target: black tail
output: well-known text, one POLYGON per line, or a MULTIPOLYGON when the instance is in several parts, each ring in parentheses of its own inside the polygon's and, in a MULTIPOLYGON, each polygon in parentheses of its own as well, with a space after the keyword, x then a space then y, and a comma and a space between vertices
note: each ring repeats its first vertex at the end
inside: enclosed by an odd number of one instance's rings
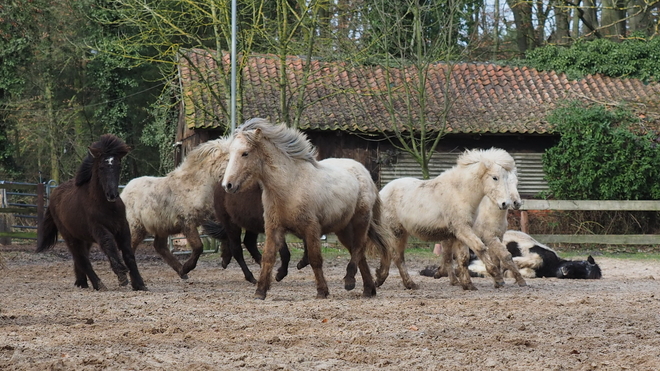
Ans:
POLYGON ((36 252, 42 252, 52 247, 57 243, 58 231, 51 214, 49 209, 47 209, 44 218, 42 226, 42 232, 39 239, 37 243, 37 247, 36 252))
POLYGON ((223 225, 211 220, 207 220, 202 224, 202 228, 205 234, 219 240, 227 240, 227 234, 225 229, 223 225))

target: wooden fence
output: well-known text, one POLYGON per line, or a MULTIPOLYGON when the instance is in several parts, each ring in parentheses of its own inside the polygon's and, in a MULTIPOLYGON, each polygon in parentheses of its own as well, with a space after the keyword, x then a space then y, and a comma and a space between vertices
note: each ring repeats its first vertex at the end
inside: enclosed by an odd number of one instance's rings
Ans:
MULTIPOLYGON (((612 211, 660 211, 660 201, 619 201, 587 200, 582 201, 568 200, 542 200, 528 199, 523 202, 521 217, 521 231, 528 233, 528 210, 549 210, 612 211)), ((547 234, 543 235, 531 235, 540 242, 547 243, 603 244, 624 245, 651 245, 660 244, 660 235, 650 235, 646 234, 638 235, 608 235, 547 234)))
POLYGON ((41 183, 29 183, 0 181, 0 242, 4 244, 11 243, 11 238, 28 239, 37 239, 38 231, 38 227, 42 222, 45 210, 45 193, 46 185, 41 183), (32 223, 18 223, 19 220, 29 220, 31 219, 35 221, 32 223))

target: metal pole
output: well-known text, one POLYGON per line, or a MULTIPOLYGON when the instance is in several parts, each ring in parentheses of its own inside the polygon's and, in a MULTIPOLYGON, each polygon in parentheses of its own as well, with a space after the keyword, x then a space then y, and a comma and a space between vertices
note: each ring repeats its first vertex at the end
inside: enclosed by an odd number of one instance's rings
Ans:
POLYGON ((237 27, 237 0, 232 0, 232 22, 231 58, 231 101, 230 105, 231 119, 231 133, 235 132, 236 124, 236 49, 237 27))

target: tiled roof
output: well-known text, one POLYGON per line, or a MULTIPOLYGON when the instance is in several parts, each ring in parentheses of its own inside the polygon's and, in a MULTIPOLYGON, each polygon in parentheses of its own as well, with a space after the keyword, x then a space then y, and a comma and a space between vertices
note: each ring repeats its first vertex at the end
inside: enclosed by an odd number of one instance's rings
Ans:
MULTIPOLYGON (((660 119, 660 83, 645 84, 636 79, 620 79, 591 75, 579 80, 570 80, 563 74, 550 71, 542 72, 526 67, 510 67, 484 63, 461 63, 453 65, 449 79, 449 96, 451 104, 446 133, 550 133, 554 130, 545 120, 547 113, 565 99, 580 99, 608 104, 616 104, 623 101, 636 103, 639 115, 656 126, 660 119)), ((300 129, 360 131, 365 132, 389 131, 390 113, 404 117, 406 113, 406 100, 398 97, 391 106, 385 103, 388 88, 403 96, 403 79, 415 81, 417 75, 409 69, 404 76, 399 70, 390 69, 391 77, 386 79, 386 70, 378 66, 349 66, 345 63, 312 61, 313 69, 305 90, 304 102, 309 105, 303 112, 300 129)), ((214 86, 221 87, 222 74, 217 73, 215 61, 203 50, 191 50, 188 55, 197 69, 191 68, 183 57, 179 68, 184 97, 186 126, 191 129, 215 127, 227 121, 216 100, 211 100, 209 91, 198 83, 200 73, 209 74, 214 86)), ((278 79, 279 59, 277 55, 253 55, 244 69, 244 118, 263 117, 274 120, 278 117, 279 101, 278 79)), ((428 103, 427 122, 438 123, 445 105, 446 64, 439 63, 430 66, 427 78, 428 103)), ((303 84, 303 67, 305 60, 298 57, 288 57, 289 81, 293 90, 303 84)), ((293 103, 299 96, 289 93, 288 97, 293 103)), ((218 90, 219 96, 228 96, 228 92, 218 90)), ((225 65, 229 66, 229 57, 225 54, 225 65)))

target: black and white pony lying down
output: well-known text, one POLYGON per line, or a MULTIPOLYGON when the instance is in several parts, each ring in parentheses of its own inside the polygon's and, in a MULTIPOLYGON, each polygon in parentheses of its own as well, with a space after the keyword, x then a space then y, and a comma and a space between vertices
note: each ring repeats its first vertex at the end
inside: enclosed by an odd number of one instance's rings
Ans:
MULTIPOLYGON (((600 279, 602 276, 600 268, 591 255, 585 260, 567 260, 562 258, 553 250, 547 246, 537 241, 527 234, 519 231, 509 230, 504 234, 502 242, 511 254, 514 262, 519 269, 520 274, 525 278, 546 277, 551 277, 575 279, 600 279)), ((487 276, 485 265, 471 253, 469 268, 472 276, 487 276)), ((431 266, 419 272, 424 276, 433 276, 438 268, 431 266)), ((509 276, 507 272, 503 272, 505 277, 509 276)))

